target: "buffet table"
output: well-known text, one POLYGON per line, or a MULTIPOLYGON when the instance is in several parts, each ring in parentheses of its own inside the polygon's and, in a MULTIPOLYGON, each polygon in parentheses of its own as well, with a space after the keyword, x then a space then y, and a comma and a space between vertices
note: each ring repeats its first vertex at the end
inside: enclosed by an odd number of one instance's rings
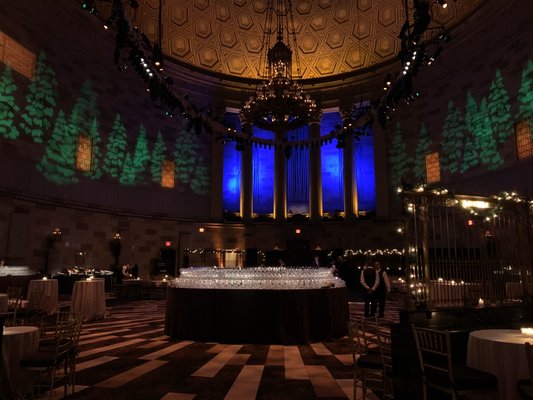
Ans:
POLYGON ((224 343, 272 343, 295 344, 326 340, 341 337, 347 334, 348 308, 347 295, 344 281, 334 276, 329 268, 304 268, 267 267, 224 269, 205 267, 195 267, 181 270, 180 277, 170 282, 167 289, 166 306, 165 333, 174 338, 201 341, 214 341, 224 343))
POLYGON ((174 338, 201 341, 214 341, 224 343, 268 343, 299 344, 342 337, 347 334, 348 306, 345 287, 317 289, 276 290, 246 289, 211 289, 177 288, 173 287, 167 289, 165 333, 174 338))

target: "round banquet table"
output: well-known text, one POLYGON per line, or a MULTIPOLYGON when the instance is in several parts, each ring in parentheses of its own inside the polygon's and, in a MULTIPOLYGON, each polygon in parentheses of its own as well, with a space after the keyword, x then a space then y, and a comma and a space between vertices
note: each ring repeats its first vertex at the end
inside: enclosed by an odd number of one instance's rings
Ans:
POLYGON ((89 321, 104 318, 106 310, 105 297, 105 283, 103 279, 92 279, 94 280, 76 281, 73 288, 71 304, 71 312, 82 313, 84 321, 89 321))
POLYGON ((57 313, 58 295, 58 281, 55 279, 37 279, 29 281, 28 292, 28 302, 30 302, 33 295, 36 291, 40 290, 44 290, 45 297, 47 298, 46 309, 47 314, 50 315, 57 313))
POLYGON ((0 294, 0 313, 5 313, 8 311, 8 307, 7 294, 0 294))
POLYGON ((169 287, 167 291, 166 304, 165 333, 174 338, 208 342, 213 341, 224 343, 267 343, 300 344, 342 337, 347 334, 348 306, 345 287, 317 289, 283 290, 235 289, 198 289, 169 287))
POLYGON ((5 327, 3 331, 2 354, 2 365, 7 379, 7 383, 10 387, 9 390, 13 393, 17 393, 21 389, 20 380, 21 375, 20 366, 21 359, 37 350, 39 342, 39 328, 32 326, 16 326, 14 327, 5 327))
POLYGON ((529 337, 522 334, 520 330, 500 329, 490 329, 470 332, 467 350, 467 365, 493 374, 498 378, 499 395, 499 399, 512 400, 518 400, 519 396, 516 388, 516 384, 519 379, 529 379, 529 372, 526 357, 524 342, 533 343, 533 337, 529 337))

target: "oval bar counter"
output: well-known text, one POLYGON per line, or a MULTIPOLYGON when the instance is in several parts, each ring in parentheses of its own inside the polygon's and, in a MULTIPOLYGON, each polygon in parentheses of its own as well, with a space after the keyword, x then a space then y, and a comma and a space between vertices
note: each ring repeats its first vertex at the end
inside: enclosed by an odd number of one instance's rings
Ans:
POLYGON ((346 289, 342 280, 334 277, 328 269, 274 268, 262 268, 219 270, 212 268, 193 268, 182 271, 182 275, 167 289, 166 308, 165 333, 174 338, 207 342, 212 341, 223 343, 264 343, 299 344, 334 339, 346 335, 348 316, 348 307, 346 289))

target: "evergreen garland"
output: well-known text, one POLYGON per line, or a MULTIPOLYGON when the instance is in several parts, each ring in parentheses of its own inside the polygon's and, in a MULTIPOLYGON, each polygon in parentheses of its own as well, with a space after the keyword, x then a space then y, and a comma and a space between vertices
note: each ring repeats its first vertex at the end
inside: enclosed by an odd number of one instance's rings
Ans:
POLYGON ((51 136, 45 147, 45 152, 42 158, 36 167, 48 180, 57 184, 61 184, 76 183, 78 180, 75 175, 75 161, 77 137, 71 126, 66 120, 64 112, 61 110, 57 116, 51 136))
POLYGON ((480 162, 486 166, 488 170, 495 170, 504 162, 498 151, 497 144, 492 131, 492 127, 488 110, 488 104, 486 98, 483 99, 479 108, 479 115, 477 119, 477 126, 478 126, 476 138, 479 151, 479 156, 480 162))
POLYGON ((402 136, 402 131, 400 123, 398 122, 395 130, 389 155, 389 159, 391 175, 390 179, 393 186, 398 187, 405 178, 408 171, 410 161, 406 151, 406 146, 402 136))
POLYGON ((531 129, 533 130, 533 66, 533 60, 528 60, 527 64, 523 70, 522 75, 521 83, 518 94, 518 99, 519 107, 518 112, 516 116, 518 120, 528 120, 530 124, 531 129))
POLYGON ((103 164, 103 171, 113 178, 119 179, 126 154, 126 148, 127 144, 126 131, 125 127, 122 122, 119 114, 117 114, 110 134, 107 141, 105 158, 103 164))
POLYGON ((134 186, 136 182, 136 172, 133 159, 130 153, 127 153, 125 157, 123 166, 120 175, 119 180, 120 184, 127 186, 134 186))
POLYGON ((166 148, 161 132, 159 131, 157 135, 156 140, 150 161, 150 169, 152 181, 157 184, 161 184, 162 174, 162 164, 165 158, 166 148))
POLYGON ((465 135, 464 118, 459 109, 455 107, 451 99, 448 103, 448 111, 446 116, 442 133, 442 146, 441 163, 443 171, 448 171, 451 173, 456 173, 460 171, 462 155, 465 139, 465 135))
POLYGON ((415 151, 415 157, 414 174, 415 178, 418 183, 426 182, 426 156, 429 152, 431 144, 431 139, 426 127, 425 123, 421 123, 416 150, 415 151))
POLYGON ((463 173, 478 165, 479 163, 479 151, 478 144, 479 144, 477 132, 478 128, 477 124, 479 119, 479 112, 477 103, 469 91, 467 94, 467 99, 465 117, 465 125, 466 129, 465 140, 465 144, 463 156, 463 162, 461 166, 461 172, 463 173))
POLYGON ((513 131, 513 124, 511 116, 511 107, 508 93, 504 85, 503 78, 499 69, 497 69, 495 78, 491 83, 487 107, 487 114, 490 124, 490 128, 494 135, 498 143, 504 143, 511 135, 513 131))
POLYGON ((18 89, 13 78, 11 67, 9 65, 5 65, 2 75, 0 78, 0 135, 8 139, 15 139, 19 137, 19 132, 15 124, 15 117, 20 109, 16 102, 13 93, 18 89))
POLYGON ((71 124, 75 132, 79 133, 88 133, 94 120, 99 118, 99 113, 97 103, 98 94, 92 89, 92 85, 90 80, 86 80, 82 85, 79 91, 78 96, 72 110, 69 121, 71 124))
POLYGON ((198 163, 195 169, 192 177, 190 186, 194 194, 205 195, 210 194, 210 176, 208 168, 206 164, 203 159, 199 159, 198 163))
POLYGON ((32 137, 35 142, 42 143, 47 132, 51 127, 57 96, 57 83, 54 70, 46 64, 46 56, 43 50, 41 52, 36 65, 35 74, 28 88, 28 92, 26 96, 26 105, 24 111, 21 116, 22 120, 20 124, 20 128, 23 133, 32 137))
POLYGON ((179 183, 185 184, 189 183, 196 167, 196 162, 199 146, 198 139, 195 133, 193 133, 191 127, 184 118, 182 129, 175 142, 175 150, 173 154, 175 159, 176 177, 179 183))
POLYGON ((92 152, 91 161, 91 171, 84 171, 84 175, 88 177, 93 180, 98 179, 102 176, 102 168, 101 139, 98 126, 98 121, 95 117, 89 128, 88 134, 91 139, 92 152))
POLYGON ((143 125, 141 124, 134 151, 133 156, 133 168, 135 172, 135 181, 141 183, 145 181, 145 175, 150 157, 147 140, 146 131, 143 125))

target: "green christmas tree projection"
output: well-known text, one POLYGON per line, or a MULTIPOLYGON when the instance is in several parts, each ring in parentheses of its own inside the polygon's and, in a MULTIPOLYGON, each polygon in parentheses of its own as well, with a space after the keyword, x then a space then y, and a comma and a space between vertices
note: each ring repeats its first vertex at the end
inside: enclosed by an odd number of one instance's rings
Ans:
POLYGON ((37 169, 49 180, 57 184, 63 184, 74 183, 78 181, 75 175, 75 158, 76 152, 77 136, 72 130, 70 125, 66 120, 64 112, 60 110, 56 119, 52 133, 50 138, 46 144, 44 156, 37 165, 37 169))
POLYGON ((119 182, 123 185, 127 186, 131 186, 135 185, 136 181, 136 171, 134 165, 134 161, 131 155, 128 152, 125 157, 124 162, 119 179, 119 182))
POLYGON ((91 171, 84 171, 84 175, 92 179, 99 179, 102 175, 102 168, 101 139, 98 124, 98 119, 94 118, 88 130, 88 134, 91 139, 92 148, 91 165, 91 171))
POLYGON ((150 170, 153 183, 161 184, 162 174, 162 163, 165 158, 166 148, 161 132, 159 130, 156 140, 150 161, 150 170))
POLYGON ((206 195, 210 193, 210 178, 209 174, 208 167, 204 161, 200 159, 192 177, 190 186, 193 192, 200 195, 206 195))
POLYGON ((14 81, 10 65, 5 65, 2 75, 0 78, 0 134, 8 139, 15 139, 19 136, 19 132, 14 123, 14 119, 20 107, 16 103, 13 94, 17 89, 17 87, 14 81))
POLYGON ((503 160, 500 155, 497 148, 497 144, 492 131, 492 126, 490 121, 490 117, 488 109, 488 104, 486 98, 484 98, 479 108, 479 115, 477 119, 476 141, 478 146, 480 162, 487 167, 488 170, 494 170, 503 164, 503 160))
POLYGON ((426 162, 425 157, 429 152, 431 144, 431 139, 426 127, 425 123, 421 123, 417 146, 415 152, 414 175, 417 182, 426 182, 426 162))
POLYGON ((122 122, 119 114, 117 114, 110 135, 109 135, 106 147, 106 155, 103 164, 103 170, 110 176, 117 179, 120 177, 126 153, 127 140, 125 127, 122 122))
POLYGON ((442 133, 442 146, 441 163, 443 171, 448 171, 451 173, 455 173, 459 172, 460 168, 465 136, 464 119, 458 108, 454 106, 453 102, 449 100, 448 107, 448 111, 446 116, 442 133))
POLYGON ((479 112, 477 104, 469 91, 467 97, 465 120, 466 131, 465 138, 465 143, 463 157, 463 162, 461 166, 461 172, 463 173, 478 165, 479 164, 478 143, 479 145, 478 136, 478 128, 479 112))
POLYGON ((196 160, 199 147, 198 139, 196 135, 191 129, 187 129, 188 124, 186 119, 184 119, 182 129, 175 142, 175 150, 173 154, 175 159, 176 177, 178 182, 186 184, 189 183, 196 167, 196 160))
POLYGON ((533 61, 529 59, 522 73, 522 78, 521 83, 518 94, 518 99, 519 107, 517 115, 517 120, 528 120, 530 123, 530 127, 533 122, 533 61))
POLYGON ((491 83, 487 106, 489 122, 493 133, 496 138, 498 143, 504 143, 511 135, 513 131, 513 122, 511 116, 511 107, 507 90, 505 88, 502 76, 499 68, 496 72, 496 77, 491 83))
POLYGON ((28 88, 28 92, 26 96, 26 105, 24 111, 21 116, 22 121, 20 125, 21 132, 32 137, 35 142, 42 143, 46 133, 51 127, 57 95, 57 82, 55 77, 55 73, 51 66, 46 64, 46 55, 42 50, 36 65, 35 74, 28 88))
POLYGON ((77 98, 72 110, 69 121, 71 124, 75 132, 79 134, 87 134, 94 120, 99 118, 99 113, 97 103, 98 94, 92 89, 91 81, 86 80, 81 87, 77 98))
POLYGON ((391 165, 391 184, 396 187, 399 186, 407 173, 409 166, 410 161, 408 156, 406 152, 406 146, 403 140, 402 133, 401 125, 397 122, 396 127, 392 141, 392 146, 389 153, 389 161, 391 165))
POLYGON ((150 157, 146 135, 146 131, 143 125, 141 125, 137 139, 133 156, 133 166, 135 173, 135 178, 137 182, 144 182, 144 179, 150 157))

